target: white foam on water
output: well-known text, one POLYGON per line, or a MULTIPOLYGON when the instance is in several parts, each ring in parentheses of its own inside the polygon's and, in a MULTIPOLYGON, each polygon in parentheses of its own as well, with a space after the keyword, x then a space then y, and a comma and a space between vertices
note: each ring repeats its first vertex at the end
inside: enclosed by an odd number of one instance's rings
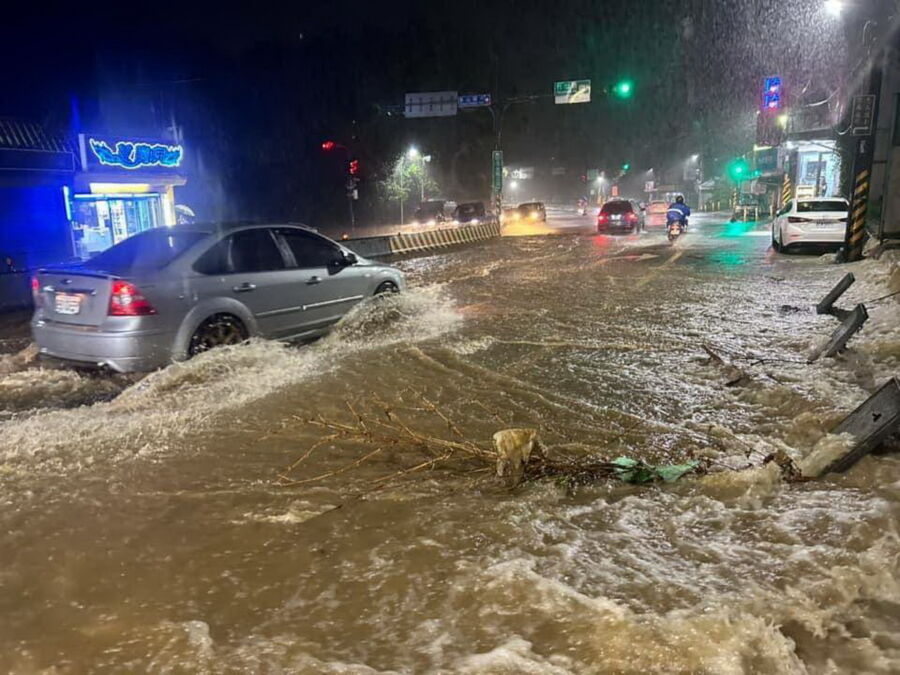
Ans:
POLYGON ((804 477, 816 478, 822 475, 824 471, 836 461, 846 455, 856 442, 851 434, 844 434, 828 434, 818 441, 811 451, 799 461, 798 467, 804 477))
POLYGON ((286 510, 273 512, 250 512, 244 513, 242 519, 237 521, 231 521, 237 524, 243 524, 249 522, 262 522, 281 525, 293 525, 305 522, 335 509, 338 505, 317 503, 307 500, 296 500, 290 504, 286 510))
POLYGON ((531 643, 521 637, 515 636, 488 652, 464 657, 458 660, 453 666, 452 671, 465 675, 513 674, 530 675, 569 675, 579 672, 570 658, 561 655, 545 658, 533 652, 531 643))
POLYGON ((82 468, 98 461, 108 462, 166 450, 172 442, 214 424, 214 417, 228 410, 240 411, 242 407, 283 388, 337 368, 351 354, 436 339, 456 329, 463 321, 441 287, 424 287, 356 307, 327 337, 312 345, 298 348, 275 342, 254 340, 244 345, 213 350, 184 363, 176 363, 145 378, 112 401, 78 409, 53 411, 0 423, 0 465, 7 464, 6 474, 15 469, 8 465, 17 465, 28 473, 42 464, 56 472, 82 468))

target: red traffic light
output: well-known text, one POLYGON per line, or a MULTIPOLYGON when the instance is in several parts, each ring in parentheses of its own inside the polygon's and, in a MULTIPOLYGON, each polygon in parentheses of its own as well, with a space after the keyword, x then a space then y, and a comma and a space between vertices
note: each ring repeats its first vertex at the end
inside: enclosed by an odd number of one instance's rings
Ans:
POLYGON ((349 172, 351 176, 358 176, 360 168, 359 165, 359 160, 354 159, 349 162, 349 172))
POLYGON ((327 151, 331 151, 335 148, 336 144, 334 141, 328 140, 324 142, 323 142, 321 146, 323 150, 327 151))

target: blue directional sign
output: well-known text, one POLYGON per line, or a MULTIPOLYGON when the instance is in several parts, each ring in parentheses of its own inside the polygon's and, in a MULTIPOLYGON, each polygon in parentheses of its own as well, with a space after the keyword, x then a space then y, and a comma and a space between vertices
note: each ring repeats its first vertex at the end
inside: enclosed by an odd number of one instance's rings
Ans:
POLYGON ((489 107, 492 103, 492 99, 490 94, 471 94, 469 95, 460 95, 458 101, 458 108, 464 108, 489 107))

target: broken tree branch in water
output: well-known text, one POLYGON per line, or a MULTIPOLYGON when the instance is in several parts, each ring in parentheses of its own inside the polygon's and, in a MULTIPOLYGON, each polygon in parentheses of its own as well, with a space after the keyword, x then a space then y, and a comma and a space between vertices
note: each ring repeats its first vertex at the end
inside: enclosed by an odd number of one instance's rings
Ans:
MULTIPOLYGON (((571 443, 560 445, 555 452, 543 445, 535 429, 505 429, 493 435, 491 448, 468 440, 453 419, 436 404, 417 392, 412 392, 423 407, 403 409, 426 413, 454 438, 446 438, 419 431, 402 418, 395 406, 375 396, 369 402, 378 412, 365 413, 348 401, 345 406, 354 420, 348 422, 329 419, 322 416, 301 421, 310 426, 325 430, 327 435, 316 441, 278 475, 279 484, 285 487, 305 485, 326 480, 359 468, 389 449, 421 455, 412 466, 393 471, 367 481, 376 490, 394 481, 418 473, 442 468, 467 476, 478 473, 493 474, 511 488, 524 482, 550 478, 562 480, 568 485, 584 484, 612 478, 635 483, 645 483, 704 470, 699 461, 659 467, 623 457, 608 462, 599 449, 571 443), (294 475, 318 447, 340 440, 376 448, 344 465, 308 478, 299 478, 294 475), (571 452, 575 446, 582 450, 577 455, 571 452)), ((607 442, 608 449, 633 432, 640 422, 636 419, 607 442)))

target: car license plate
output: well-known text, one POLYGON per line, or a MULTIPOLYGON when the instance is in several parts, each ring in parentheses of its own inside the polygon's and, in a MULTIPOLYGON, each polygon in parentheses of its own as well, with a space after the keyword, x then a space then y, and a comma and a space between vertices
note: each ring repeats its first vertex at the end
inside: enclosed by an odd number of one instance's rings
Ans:
POLYGON ((55 296, 55 310, 57 314, 74 315, 80 312, 82 296, 77 294, 67 293, 57 293, 55 296))

